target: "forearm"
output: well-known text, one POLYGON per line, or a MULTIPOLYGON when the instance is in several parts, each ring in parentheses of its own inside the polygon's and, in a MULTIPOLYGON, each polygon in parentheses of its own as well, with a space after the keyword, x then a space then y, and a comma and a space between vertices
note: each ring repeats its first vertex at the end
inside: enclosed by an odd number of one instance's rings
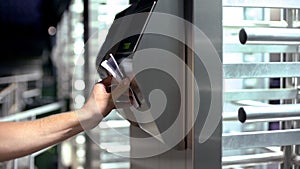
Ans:
POLYGON ((37 151, 60 142, 63 140, 73 136, 77 134, 83 130, 81 126, 76 113, 74 112, 68 112, 55 115, 33 121, 23 122, 16 122, 0 123, 0 161, 4 161, 15 158, 30 154, 37 151))
POLYGON ((113 98, 111 97, 118 98, 123 93, 128 90, 129 84, 130 84, 128 79, 123 80, 112 93, 108 93, 105 86, 110 86, 111 77, 103 79, 102 83, 97 83, 94 87, 89 99, 81 109, 74 112, 63 113, 47 117, 37 120, 25 122, 16 122, 0 123, 0 161, 4 161, 15 158, 27 155, 52 145, 56 144, 85 130, 89 130, 98 125, 101 120, 114 108, 113 98))

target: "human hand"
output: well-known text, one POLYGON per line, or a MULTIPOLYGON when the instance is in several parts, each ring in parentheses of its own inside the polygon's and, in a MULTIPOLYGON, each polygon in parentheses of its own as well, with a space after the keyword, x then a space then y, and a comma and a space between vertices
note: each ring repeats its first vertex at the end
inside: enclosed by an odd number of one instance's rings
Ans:
POLYGON ((121 81, 116 88, 113 89, 113 91, 109 91, 112 90, 110 88, 112 80, 113 80, 111 76, 109 76, 98 83, 94 85, 92 92, 88 100, 82 108, 76 111, 80 122, 82 127, 85 129, 91 129, 98 125, 101 120, 110 113, 113 108, 115 108, 115 101, 126 91, 128 91, 129 86, 130 82, 129 79, 125 79, 121 81))

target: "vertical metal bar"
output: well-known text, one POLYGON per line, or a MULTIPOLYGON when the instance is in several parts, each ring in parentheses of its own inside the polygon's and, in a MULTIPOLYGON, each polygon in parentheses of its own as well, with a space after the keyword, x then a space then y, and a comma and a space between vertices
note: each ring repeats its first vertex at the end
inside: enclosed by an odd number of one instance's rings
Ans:
MULTIPOLYGON (((217 127, 212 136, 207 139, 204 143, 199 143, 199 136, 202 129, 208 116, 208 111, 204 105, 209 104, 207 100, 210 100, 211 96, 207 91, 211 86, 209 78, 203 65, 199 59, 194 61, 195 68, 194 73, 197 80, 198 86, 201 93, 200 98, 201 101, 199 110, 194 127, 194 155, 193 159, 194 169, 206 169, 210 168, 217 169, 221 169, 222 167, 222 125, 222 121, 218 122, 217 127)), ((218 53, 221 61, 222 59, 222 0, 194 0, 194 24, 211 40, 212 44, 218 53)), ((213 91, 220 95, 218 102, 214 103, 214 107, 220 108, 218 114, 222 112, 222 90, 218 91, 213 91)), ((221 74, 220 77, 214 77, 218 79, 221 90, 223 78, 221 74)), ((201 42, 201 39, 195 39, 195 47, 202 44, 197 44, 197 40, 201 42)))
MULTIPOLYGON (((296 145, 295 148, 295 156, 298 157, 300 156, 300 145, 296 145)), ((296 169, 300 169, 300 165, 299 160, 295 163, 293 164, 295 165, 294 168, 296 169)), ((300 128, 300 126, 297 127, 300 128)))
MULTIPOLYGON (((292 146, 286 146, 282 147, 282 149, 284 153, 283 164, 281 166, 282 169, 291 169, 292 165, 292 146)), ((282 122, 281 130, 282 129, 290 129, 292 126, 292 122, 282 122)))
POLYGON ((29 157, 29 169, 35 169, 34 160, 34 158, 31 154, 29 157))
MULTIPOLYGON (((295 21, 299 21, 300 19, 300 11, 299 9, 295 9, 295 21)), ((300 145, 295 145, 294 152, 295 155, 298 156, 300 155, 300 145)), ((297 90, 298 89, 299 83, 299 78, 295 77, 294 80, 295 80, 294 82, 294 86, 297 90)), ((294 122, 294 128, 300 128, 300 122, 299 120, 294 122)), ((295 57, 294 60, 295 62, 299 62, 299 53, 295 53, 295 57)), ((300 168, 300 164, 299 163, 295 163, 295 168, 300 168)), ((300 101, 299 100, 297 96, 294 100, 295 100, 295 104, 296 104, 300 101)))
MULTIPOLYGON (((185 103, 185 111, 186 109, 185 117, 186 115, 185 121, 185 125, 186 123, 185 129, 192 129, 189 131, 185 131, 187 134, 185 142, 187 148, 192 150, 192 152, 188 151, 186 151, 186 169, 193 169, 193 164, 191 159, 194 157, 194 147, 193 143, 194 137, 194 131, 191 125, 193 124, 194 115, 190 112, 194 112, 194 85, 192 77, 189 76, 187 72, 185 72, 185 81, 186 85, 185 89, 186 93, 185 98, 186 98, 185 103)), ((194 35, 193 28, 191 27, 186 26, 186 42, 188 43, 192 43, 190 44, 191 48, 190 49, 187 45, 185 48, 185 62, 191 71, 194 71, 194 53, 192 49, 194 49, 194 35)), ((193 23, 194 16, 193 13, 194 13, 193 6, 193 0, 185 0, 184 3, 184 19, 188 21, 189 22, 193 23)))
MULTIPOLYGON (((18 159, 14 159, 13 162, 13 169, 18 169, 18 159)), ((18 120, 17 119, 17 121, 18 121, 18 120)))
MULTIPOLYGON (((87 42, 89 38, 89 0, 83 0, 84 9, 83 13, 84 31, 84 41, 85 45, 84 58, 84 78, 86 89, 84 95, 87 99, 90 91, 89 86, 90 88, 90 81, 89 76, 90 78, 90 73, 89 68, 90 70, 89 61, 90 61, 89 56, 89 47, 87 42)), ((92 143, 91 138, 90 140, 87 134, 84 136, 87 138, 86 141, 86 145, 85 164, 85 168, 90 169, 92 168, 92 159, 91 155, 92 149, 92 143)))
POLYGON ((18 159, 14 159, 13 162, 13 169, 18 169, 18 159))
MULTIPOLYGON (((29 169, 34 169, 35 167, 34 162, 34 158, 36 158, 32 155, 27 156, 29 157, 29 169)), ((31 120, 35 120, 36 118, 36 116, 32 116, 31 119, 31 120)))
POLYGON ((85 45, 84 56, 84 79, 86 84, 85 97, 88 97, 90 90, 89 91, 90 79, 90 65, 89 50, 89 46, 87 42, 88 42, 89 36, 89 0, 83 0, 84 4, 83 18, 84 26, 84 41, 85 45))
MULTIPOLYGON (((292 166, 292 162, 291 164, 292 158, 292 145, 288 146, 286 146, 282 147, 284 154, 284 158, 283 163, 281 166, 282 169, 290 169, 292 166)), ((285 14, 284 18, 286 21, 288 25, 287 27, 293 27, 293 9, 285 9, 285 14)), ((291 122, 285 121, 287 122, 282 122, 281 127, 281 129, 291 129, 292 127, 292 122, 291 122)), ((283 86, 281 87, 285 88, 288 87, 289 81, 292 79, 288 78, 283 78, 283 86)), ((288 61, 293 57, 292 55, 294 54, 285 54, 285 58, 286 57, 283 61, 288 61)), ((284 100, 283 103, 285 103, 284 100)))

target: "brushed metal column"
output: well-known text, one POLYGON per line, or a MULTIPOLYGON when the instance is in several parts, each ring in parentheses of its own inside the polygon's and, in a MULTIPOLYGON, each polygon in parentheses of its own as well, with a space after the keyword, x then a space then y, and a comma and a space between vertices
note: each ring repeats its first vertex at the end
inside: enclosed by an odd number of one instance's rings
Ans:
MULTIPOLYGON (((193 164, 194 169, 221 169, 222 165, 221 159, 222 153, 222 121, 220 121, 217 128, 210 138, 204 143, 199 143, 199 135, 204 125, 206 119, 208 115, 208 111, 206 109, 207 106, 202 106, 205 104, 210 104, 209 102, 211 95, 206 90, 210 88, 209 79, 208 75, 205 73, 205 69, 202 64, 195 59, 194 66, 194 71, 197 82, 199 86, 201 100, 200 107, 194 128, 194 145, 193 164)), ((221 61, 222 59, 222 0, 194 0, 194 23, 211 41, 218 53, 221 61)), ((219 91, 218 95, 220 95, 218 102, 213 105, 218 107, 221 115, 222 107, 222 91, 219 91)), ((218 77, 219 84, 222 90, 222 77, 218 77)), ((197 39, 195 39, 195 46, 197 46, 197 39)))

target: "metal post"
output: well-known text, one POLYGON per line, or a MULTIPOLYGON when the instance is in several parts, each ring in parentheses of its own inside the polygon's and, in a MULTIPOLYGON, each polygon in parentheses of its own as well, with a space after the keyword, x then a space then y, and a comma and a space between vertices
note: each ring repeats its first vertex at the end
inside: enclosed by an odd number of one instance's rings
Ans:
MULTIPOLYGON (((292 145, 288 146, 286 146, 282 147, 284 153, 284 157, 283 164, 281 166, 282 169, 290 169, 292 166, 292 155, 293 151, 292 149, 292 145)), ((285 9, 285 14, 284 18, 287 22, 288 23, 288 27, 293 27, 293 9, 285 9)), ((288 129, 292 128, 292 122, 288 122, 282 122, 281 125, 281 129, 288 129)), ((292 58, 292 54, 286 54, 286 60, 292 58)), ((289 80, 287 77, 284 81, 285 86, 283 87, 287 87, 286 85, 288 84, 289 80)))
POLYGON ((90 66, 89 49, 88 42, 87 44, 89 37, 89 0, 83 0, 84 4, 83 18, 84 26, 84 41, 85 45, 84 56, 84 79, 86 84, 85 86, 87 87, 85 91, 85 97, 87 98, 89 94, 90 90, 89 88, 90 80, 90 66))
MULTIPOLYGON (((296 77, 294 78, 295 82, 294 80, 294 86, 297 90, 298 91, 297 96, 294 100, 295 104, 299 103, 299 82, 300 78, 296 77)), ((295 145, 294 152, 295 156, 296 156, 295 158, 300 156, 300 145, 298 144, 299 145, 295 145)), ((295 9, 295 14, 296 12, 295 20, 298 21, 300 20, 300 11, 299 9, 295 9)), ((294 128, 299 129, 300 127, 300 120, 296 120, 298 121, 294 121, 294 128)), ((299 62, 299 56, 300 56, 299 52, 297 53, 295 53, 294 62, 299 62)), ((296 162, 295 164, 294 162, 295 168, 300 168, 300 164, 296 162)))
POLYGON ((245 165, 261 163, 276 162, 282 162, 283 157, 283 153, 281 152, 272 152, 268 153, 249 155, 244 155, 223 157, 222 160, 223 167, 224 166, 237 165, 245 165))
POLYGON ((281 121, 285 121, 300 120, 300 104, 289 104, 285 105, 280 105, 260 106, 261 107, 249 106, 241 107, 238 111, 238 115, 239 121, 243 123, 254 122, 262 122, 281 121))
MULTIPOLYGON (((13 169, 18 169, 18 159, 14 159, 13 162, 13 169)), ((16 120, 17 123, 19 120, 16 120)))
MULTIPOLYGON (((213 134, 206 141, 202 143, 199 142, 199 137, 206 120, 209 115, 208 113, 207 106, 211 98, 211 94, 206 90, 211 88, 210 80, 203 65, 199 59, 195 59, 194 64, 195 67, 194 71, 195 77, 199 86, 201 100, 200 107, 198 111, 198 115, 194 127, 194 134, 193 163, 193 169, 206 169, 210 168, 217 169, 221 169, 222 167, 222 123, 222 119, 220 122, 216 122, 217 127, 213 134)), ((194 12, 194 25, 198 27, 211 41, 214 47, 218 53, 221 61, 222 61, 222 0, 194 0, 194 4, 193 8, 194 12)), ((220 109, 215 111, 221 116, 222 110, 222 80, 223 82, 222 71, 220 77, 213 77, 218 79, 219 82, 215 85, 220 85, 220 91, 209 91, 217 93, 214 93, 220 95, 216 103, 214 103, 214 107, 220 109)), ((195 47, 201 46, 201 39, 195 39, 195 47)), ((216 62, 216 67, 217 69, 218 64, 216 62)), ((205 49, 202 50, 205 52, 205 49)))
MULTIPOLYGON (((295 146, 294 152, 295 154, 294 161, 297 161, 293 164, 295 165, 295 169, 299 169, 300 167, 299 156, 300 158, 300 145, 299 144, 295 146)), ((296 121, 295 124, 295 128, 300 128, 300 121, 296 121)))
POLYGON ((34 161, 34 156, 30 155, 29 158, 29 169, 34 169, 35 168, 34 161))
MULTIPOLYGON (((291 159, 292 161, 292 146, 290 145, 291 146, 286 146, 282 147, 282 149, 284 153, 283 164, 281 166, 282 169, 290 169, 292 166, 291 159)), ((292 127, 292 123, 290 122, 282 122, 281 130, 282 129, 288 129, 292 127)))
POLYGON ((16 160, 13 160, 13 169, 18 169, 18 159, 14 159, 16 160))
POLYGON ((299 29, 287 28, 244 28, 240 30, 239 36, 240 42, 243 44, 247 44, 245 43, 253 41, 259 43, 260 42, 277 41, 290 43, 291 42, 299 42, 300 40, 300 31, 299 29))
MULTIPOLYGON (((84 58, 84 76, 85 86, 87 87, 84 94, 85 98, 88 98, 90 90, 89 88, 90 82, 90 73, 89 68, 90 70, 89 61, 89 47, 87 42, 89 38, 89 0, 83 0, 84 9, 83 13, 84 31, 84 41, 85 45, 84 58)), ((86 145, 85 164, 85 168, 90 169, 92 169, 92 160, 91 155, 92 149, 91 151, 92 143, 88 136, 89 135, 85 135, 86 139, 86 145)))

